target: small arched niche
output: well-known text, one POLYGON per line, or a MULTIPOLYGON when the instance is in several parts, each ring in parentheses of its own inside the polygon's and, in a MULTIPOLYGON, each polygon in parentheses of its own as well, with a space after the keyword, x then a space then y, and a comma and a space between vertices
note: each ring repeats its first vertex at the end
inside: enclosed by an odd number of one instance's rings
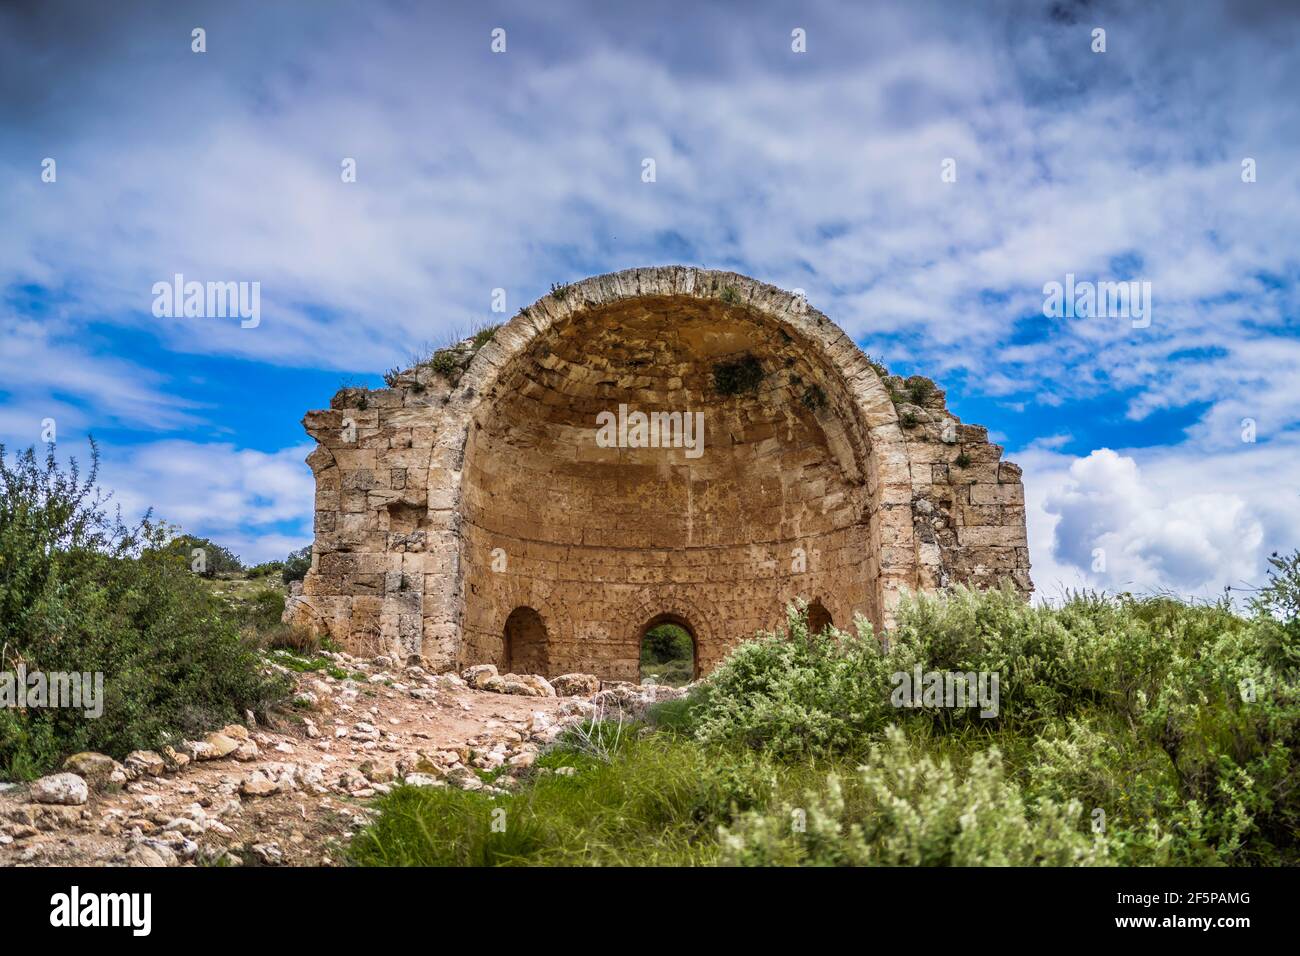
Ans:
POLYGON ((508 673, 548 675, 549 665, 549 653, 547 629, 541 616, 533 607, 521 606, 514 609, 506 619, 503 636, 503 667, 508 673))
POLYGON ((827 628, 833 626, 833 620, 831 614, 818 598, 810 603, 807 610, 808 630, 809 634, 819 634, 827 628))

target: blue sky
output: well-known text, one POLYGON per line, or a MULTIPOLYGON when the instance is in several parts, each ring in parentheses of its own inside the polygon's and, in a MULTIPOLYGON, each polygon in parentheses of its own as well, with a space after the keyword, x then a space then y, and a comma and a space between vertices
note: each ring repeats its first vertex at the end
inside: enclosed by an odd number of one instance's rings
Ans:
POLYGON ((10 449, 39 441, 42 420, 55 419, 61 452, 83 454, 90 433, 102 443, 104 480, 128 511, 153 505, 161 516, 221 540, 250 560, 277 557, 310 539, 311 483, 300 417, 344 383, 372 383, 418 347, 492 319, 491 290, 504 287, 510 315, 557 283, 627 267, 677 262, 734 270, 797 289, 896 371, 934 376, 963 420, 985 424, 1025 469, 1034 578, 1045 596, 1079 585, 1213 595, 1230 583, 1259 583, 1269 551, 1300 546, 1299 144, 1300 14, 1293 3, 1231 3, 528 4, 326 3, 15 3, 0 10, 0 435, 10 449), (153 317, 151 286, 179 272, 192 279, 261 282, 262 323, 153 317), (1147 329, 1120 318, 1046 319, 1043 286, 1065 278, 1150 281, 1154 306, 1147 329), (206 29, 207 53, 191 52, 193 28, 206 29), (356 159, 357 182, 341 182, 342 159, 356 159), (506 52, 491 52, 491 30, 506 30, 506 52), (807 53, 791 51, 793 29, 806 31, 807 53), (57 181, 41 181, 44 158, 57 161, 57 181), (1091 51, 1093 29, 1106 30, 1106 52, 1091 51), (656 182, 641 181, 644 158, 656 160, 656 182), (956 182, 940 179, 943 160, 955 159, 956 182), (1256 182, 1241 181, 1244 159, 1255 160, 1256 182), (1242 441, 1242 419, 1255 421, 1255 441, 1242 441))

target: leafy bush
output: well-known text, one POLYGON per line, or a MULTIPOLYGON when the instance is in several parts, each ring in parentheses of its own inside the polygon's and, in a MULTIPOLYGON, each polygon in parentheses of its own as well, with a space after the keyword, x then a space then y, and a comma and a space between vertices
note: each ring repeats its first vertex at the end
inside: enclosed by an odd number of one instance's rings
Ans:
POLYGON ((206 538, 188 534, 183 534, 173 537, 161 546, 169 552, 181 557, 192 571, 206 578, 212 578, 223 575, 233 575, 240 574, 245 570, 240 558, 228 549, 206 538))
POLYGON ((429 367, 439 374, 448 377, 458 373, 460 369, 459 353, 453 348, 446 348, 437 351, 429 362, 429 367))
POLYGON ((261 563, 248 569, 247 576, 250 579, 257 579, 278 575, 284 570, 285 562, 281 561, 270 561, 261 563))
POLYGON ((303 580, 311 567, 312 555, 312 546, 308 545, 290 553, 283 563, 282 574, 282 582, 287 585, 292 582, 303 580))
POLYGON ((0 709, 0 774, 27 778, 52 768, 66 753, 96 749, 120 758, 132 749, 156 747, 180 734, 197 732, 240 718, 245 708, 263 713, 288 692, 286 686, 265 674, 253 644, 240 637, 237 625, 189 567, 188 553, 171 546, 167 529, 146 520, 132 529, 105 515, 105 500, 95 489, 99 453, 92 442, 92 468, 83 481, 74 461, 66 473, 58 467, 52 448, 41 463, 32 448, 8 462, 0 446, 0 670, 15 670, 20 663, 29 672, 103 673, 103 716, 89 719, 81 709, 61 708, 0 709))
POLYGON ((928 402, 935 392, 935 382, 923 376, 915 375, 907 378, 905 382, 907 397, 911 404, 923 406, 928 402))
POLYGON ((1076 800, 1063 805, 1049 800, 1027 802, 1018 785, 1008 779, 1000 753, 995 748, 976 754, 963 774, 946 759, 936 760, 921 747, 911 744, 901 729, 891 726, 883 744, 874 747, 856 779, 843 782, 833 773, 822 792, 808 792, 802 806, 785 803, 775 810, 751 811, 720 833, 723 864, 755 865, 1016 866, 1104 865, 1109 862, 1108 845, 1103 835, 1086 836, 1080 831, 1081 804, 1076 800))
POLYGON ((905 601, 883 651, 866 630, 854 638, 839 632, 810 637, 798 609, 789 616, 785 635, 765 635, 738 648, 695 693, 685 719, 699 740, 714 745, 741 744, 787 758, 809 755, 850 756, 878 739, 885 725, 894 722, 970 750, 998 743, 1036 799, 1081 800, 1090 814, 1099 810, 1123 862, 1272 863, 1296 859, 1300 816, 1300 691, 1295 676, 1295 612, 1287 610, 1295 569, 1280 561, 1274 581, 1256 602, 1272 612, 1243 619, 1228 604, 1188 605, 1166 598, 1074 596, 1061 607, 1032 607, 1010 589, 981 592, 963 590, 905 601), (894 675, 919 669, 925 672, 998 674, 999 698, 996 716, 981 717, 977 707, 896 709, 888 703, 894 675))
POLYGON ((865 745, 866 735, 881 730, 893 716, 887 689, 888 662, 869 626, 862 621, 856 636, 828 627, 818 634, 809 634, 805 604, 788 608, 785 633, 766 633, 738 647, 693 694, 696 704, 698 739, 707 744, 741 744, 783 758, 850 752, 865 745))
POLYGON ((475 353, 493 339, 497 331, 502 327, 498 322, 497 324, 485 324, 476 328, 472 334, 472 348, 475 353))
POLYGON ((281 592, 271 589, 264 589, 255 594, 248 605, 246 622, 250 625, 259 629, 271 628, 279 624, 285 608, 285 597, 281 592))

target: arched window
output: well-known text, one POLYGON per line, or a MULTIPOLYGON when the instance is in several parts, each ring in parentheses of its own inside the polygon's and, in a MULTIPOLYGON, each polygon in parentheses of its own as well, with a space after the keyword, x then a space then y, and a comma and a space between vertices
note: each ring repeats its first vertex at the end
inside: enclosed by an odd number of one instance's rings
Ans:
POLYGON ((504 668, 509 673, 548 675, 549 657, 546 626, 539 613, 531 607, 521 606, 512 611, 504 625, 504 668))
POLYGON ((829 612, 820 600, 815 600, 809 604, 807 612, 809 634, 817 634, 829 627, 833 626, 833 621, 829 612))
POLYGON ((695 635, 686 621, 674 615, 658 615, 646 624, 641 631, 639 654, 639 675, 642 683, 649 681, 663 685, 682 686, 696 678, 698 666, 695 635))

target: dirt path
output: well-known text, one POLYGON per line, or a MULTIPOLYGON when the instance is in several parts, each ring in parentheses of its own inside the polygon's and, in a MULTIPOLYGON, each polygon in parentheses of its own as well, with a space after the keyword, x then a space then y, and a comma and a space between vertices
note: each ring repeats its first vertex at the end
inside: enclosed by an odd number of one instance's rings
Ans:
POLYGON ((213 863, 249 865, 334 865, 342 862, 341 851, 349 836, 366 823, 372 801, 400 780, 418 785, 484 787, 474 769, 507 768, 488 790, 513 787, 540 748, 594 707, 587 698, 535 697, 472 689, 456 675, 434 675, 419 667, 393 667, 384 657, 367 662, 337 654, 333 660, 353 676, 342 680, 316 673, 297 675, 299 720, 284 718, 274 728, 233 726, 207 738, 218 752, 236 746, 227 756, 209 758, 199 746, 197 758, 176 771, 140 758, 115 767, 134 778, 125 783, 90 786, 87 802, 64 805, 33 802, 31 786, 10 786, 0 793, 0 865, 176 865, 213 863))

